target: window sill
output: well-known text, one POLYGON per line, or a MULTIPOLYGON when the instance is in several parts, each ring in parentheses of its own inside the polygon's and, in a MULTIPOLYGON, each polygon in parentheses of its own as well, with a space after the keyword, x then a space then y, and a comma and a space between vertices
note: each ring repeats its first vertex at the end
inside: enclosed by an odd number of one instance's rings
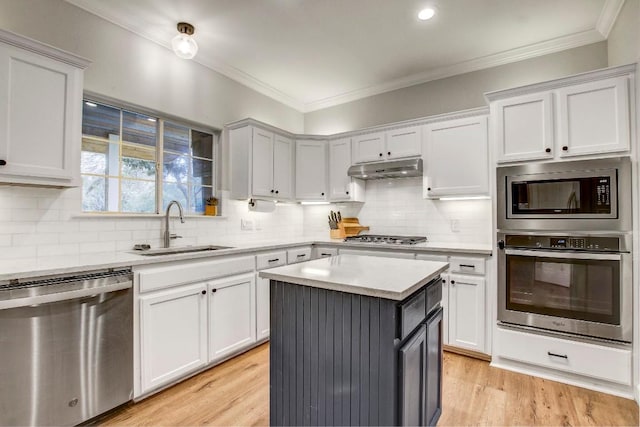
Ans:
MULTIPOLYGON (((165 214, 145 214, 123 213, 110 213, 106 212, 94 213, 83 213, 71 215, 71 218, 76 219, 88 219, 86 218, 94 219, 98 218, 102 219, 119 218, 135 219, 164 218, 165 214)), ((184 218, 199 218, 214 219, 226 219, 229 217, 220 215, 216 216, 212 216, 201 214, 185 214, 184 218)), ((177 217, 177 215, 172 211, 171 218, 177 217)))

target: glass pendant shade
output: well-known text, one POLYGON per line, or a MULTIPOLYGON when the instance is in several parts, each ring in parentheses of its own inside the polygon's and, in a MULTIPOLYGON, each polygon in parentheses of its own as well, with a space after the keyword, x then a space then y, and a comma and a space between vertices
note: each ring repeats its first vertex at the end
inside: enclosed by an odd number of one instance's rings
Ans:
POLYGON ((198 46, 192 35, 194 32, 194 28, 190 24, 184 23, 178 23, 178 30, 180 34, 176 35, 172 40, 172 49, 178 57, 185 59, 192 59, 197 54, 198 46))

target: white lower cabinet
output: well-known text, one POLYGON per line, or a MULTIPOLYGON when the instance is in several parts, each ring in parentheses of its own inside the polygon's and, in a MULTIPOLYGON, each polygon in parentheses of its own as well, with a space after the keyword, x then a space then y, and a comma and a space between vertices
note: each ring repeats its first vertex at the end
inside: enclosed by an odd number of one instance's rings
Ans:
POLYGON ((142 362, 141 367, 141 387, 145 392, 176 380, 193 371, 207 365, 207 299, 205 282, 191 285, 179 287, 146 295, 140 296, 140 354, 142 362))
POLYGON ((422 260, 449 262, 450 266, 447 274, 441 274, 443 285, 441 305, 443 309, 443 344, 452 347, 487 354, 488 352, 486 330, 489 320, 488 311, 486 307, 486 297, 485 258, 450 256, 418 253, 415 258, 422 260))
MULTIPOLYGON (((270 334, 270 280, 261 278, 256 274, 256 340, 261 341, 269 338, 270 334)), ((257 270, 260 271, 265 269, 278 267, 286 264, 287 260, 287 251, 275 251, 257 255, 256 260, 257 270)))
POLYGON ((448 277, 448 334, 449 345, 479 352, 485 352, 485 279, 481 277, 474 277, 451 274, 448 277))
POLYGON ((250 273, 221 279, 213 280, 208 283, 209 315, 209 361, 213 362, 222 359, 239 350, 249 346, 256 341, 256 297, 255 274, 250 273))
POLYGON ((632 352, 630 347, 624 348, 619 345, 604 345, 577 341, 503 328, 496 328, 494 355, 501 359, 506 359, 555 370, 565 373, 570 373, 624 385, 630 387, 632 379, 632 352))

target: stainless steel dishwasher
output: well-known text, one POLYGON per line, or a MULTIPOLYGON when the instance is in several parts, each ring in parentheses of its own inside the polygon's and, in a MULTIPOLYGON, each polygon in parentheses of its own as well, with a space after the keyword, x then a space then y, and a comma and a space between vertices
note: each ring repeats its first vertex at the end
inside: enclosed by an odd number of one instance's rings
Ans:
POLYGON ((32 280, 0 283, 0 426, 58 426, 78 424, 130 400, 132 396, 133 368, 133 312, 132 275, 130 269, 120 270, 104 270, 73 276, 51 277, 32 280))

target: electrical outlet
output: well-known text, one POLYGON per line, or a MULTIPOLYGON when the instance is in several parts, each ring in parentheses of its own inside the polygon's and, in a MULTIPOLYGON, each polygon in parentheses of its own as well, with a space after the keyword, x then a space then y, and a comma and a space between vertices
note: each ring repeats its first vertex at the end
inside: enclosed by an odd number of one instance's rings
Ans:
POLYGON ((253 219, 241 219, 241 230, 249 231, 254 229, 254 223, 253 219))
POLYGON ((450 222, 450 228, 452 232, 459 232, 460 230, 460 224, 458 219, 451 219, 450 222))

